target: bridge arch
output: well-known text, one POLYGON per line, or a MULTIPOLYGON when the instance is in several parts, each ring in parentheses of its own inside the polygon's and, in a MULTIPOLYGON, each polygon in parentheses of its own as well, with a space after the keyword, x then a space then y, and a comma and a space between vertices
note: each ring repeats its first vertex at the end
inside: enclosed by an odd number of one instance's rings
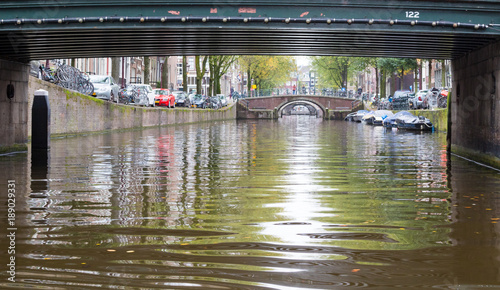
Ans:
POLYGON ((283 102, 277 106, 278 114, 280 118, 287 112, 286 110, 291 107, 302 105, 307 107, 308 108, 311 113, 312 109, 316 110, 315 115, 318 118, 323 118, 326 114, 326 109, 324 106, 317 102, 313 100, 306 98, 298 98, 300 99, 295 99, 283 102))

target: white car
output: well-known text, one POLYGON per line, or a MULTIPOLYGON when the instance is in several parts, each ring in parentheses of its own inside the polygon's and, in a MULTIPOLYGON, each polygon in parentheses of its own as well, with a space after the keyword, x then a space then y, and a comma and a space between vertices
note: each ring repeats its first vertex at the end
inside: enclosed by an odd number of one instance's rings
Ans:
POLYGON ((142 104, 140 105, 145 105, 153 107, 155 106, 155 94, 151 86, 147 84, 131 84, 128 86, 132 86, 146 91, 147 95, 147 104, 142 104))
POLYGON ((101 75, 90 75, 90 81, 94 86, 94 91, 93 96, 97 98, 106 100, 116 102, 118 97, 119 87, 111 76, 101 75))

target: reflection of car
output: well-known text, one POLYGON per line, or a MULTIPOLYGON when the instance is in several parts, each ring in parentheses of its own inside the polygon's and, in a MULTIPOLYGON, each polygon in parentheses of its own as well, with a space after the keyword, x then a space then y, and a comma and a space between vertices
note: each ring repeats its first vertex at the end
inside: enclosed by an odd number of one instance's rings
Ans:
POLYGON ((140 90, 145 90, 145 91, 147 95, 147 103, 142 105, 152 106, 153 108, 155 105, 155 95, 151 86, 147 84, 131 84, 128 86, 132 86, 137 88, 140 90))
POLYGON ((190 105, 189 99, 188 99, 186 94, 182 91, 174 91, 173 94, 175 97, 175 101, 176 105, 185 107, 189 107, 190 105))
POLYGON ((119 94, 119 87, 111 76, 101 75, 90 75, 90 81, 94 86, 94 91, 93 95, 97 98, 111 101, 116 102, 119 94))
POLYGON ((222 94, 217 94, 216 96, 219 98, 221 103, 222 107, 229 105, 228 104, 227 98, 222 94))
POLYGON ((176 107, 175 106, 175 99, 174 95, 170 93, 171 92, 167 89, 156 89, 154 90, 155 100, 155 105, 160 106, 176 107))

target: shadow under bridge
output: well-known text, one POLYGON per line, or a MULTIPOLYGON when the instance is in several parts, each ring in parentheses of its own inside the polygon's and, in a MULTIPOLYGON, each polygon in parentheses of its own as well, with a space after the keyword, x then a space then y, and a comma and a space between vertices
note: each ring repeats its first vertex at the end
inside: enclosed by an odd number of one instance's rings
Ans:
POLYGON ((304 115, 315 116, 318 118, 323 118, 325 115, 326 109, 321 105, 309 100, 292 100, 294 101, 287 102, 278 107, 278 115, 279 117, 295 115, 304 115))

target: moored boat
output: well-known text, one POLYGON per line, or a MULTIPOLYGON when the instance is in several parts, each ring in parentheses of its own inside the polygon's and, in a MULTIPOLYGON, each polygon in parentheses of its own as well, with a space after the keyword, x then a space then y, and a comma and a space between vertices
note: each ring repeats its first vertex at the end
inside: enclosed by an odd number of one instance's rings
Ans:
POLYGON ((433 125, 430 120, 426 118, 423 116, 418 116, 418 117, 413 115, 409 116, 410 115, 403 115, 396 118, 396 122, 398 130, 399 129, 413 130, 424 131, 432 131, 433 129, 433 125))
POLYGON ((377 110, 379 111, 375 111, 373 119, 372 124, 376 126, 382 126, 383 124, 384 119, 385 119, 394 115, 395 114, 390 111, 386 110, 377 110))
POLYGON ((383 126, 387 128, 397 128, 396 119, 401 116, 405 115, 409 116, 413 116, 410 112, 406 111, 399 111, 393 115, 386 118, 383 122, 383 126))
POLYGON ((353 116, 353 121, 357 122, 361 122, 364 115, 365 115, 370 112, 366 110, 360 110, 355 113, 357 114, 353 116))

